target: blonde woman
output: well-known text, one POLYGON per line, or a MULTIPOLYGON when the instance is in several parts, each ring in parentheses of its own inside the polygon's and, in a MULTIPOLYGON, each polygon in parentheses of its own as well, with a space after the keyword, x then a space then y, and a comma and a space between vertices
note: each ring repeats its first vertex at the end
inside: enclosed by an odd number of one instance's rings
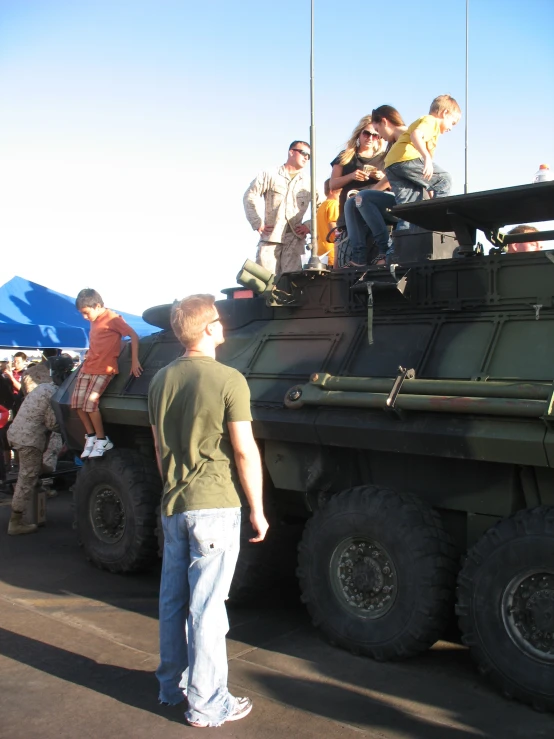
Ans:
POLYGON ((372 124, 372 119, 370 115, 363 117, 355 128, 344 148, 331 163, 332 169, 330 184, 331 190, 342 189, 339 202, 339 218, 336 226, 340 228, 345 226, 344 207, 348 194, 352 189, 361 190, 369 188, 380 190, 386 190, 389 186, 384 174, 384 160, 386 144, 372 124))
MULTIPOLYGON (((345 205, 344 212, 349 241, 349 262, 351 266, 363 266, 368 262, 367 241, 370 234, 378 252, 374 259, 369 258, 372 265, 384 266, 393 259, 393 244, 385 218, 386 211, 395 205, 395 198, 392 192, 373 189, 364 189, 354 198, 348 199, 345 205)), ((385 154, 401 134, 407 129, 400 113, 392 106, 384 105, 372 111, 372 127, 388 144, 385 154)), ((385 177, 380 183, 387 182, 385 177)))

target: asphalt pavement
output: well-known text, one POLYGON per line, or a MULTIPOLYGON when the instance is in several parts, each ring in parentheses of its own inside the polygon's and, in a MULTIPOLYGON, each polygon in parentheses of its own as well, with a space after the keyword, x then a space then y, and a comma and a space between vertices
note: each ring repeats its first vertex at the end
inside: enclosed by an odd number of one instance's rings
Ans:
POLYGON ((157 704, 157 608, 159 568, 143 575, 119 576, 97 570, 86 562, 72 526, 71 496, 67 491, 48 501, 47 525, 32 536, 8 537, 9 499, 0 503, 0 737, 7 739, 59 739, 89 737, 144 738, 193 736, 254 739, 300 739, 369 737, 373 739, 459 739, 466 737, 505 739, 554 737, 554 717, 502 698, 477 672, 466 649, 457 643, 441 642, 423 656, 401 663, 379 663, 341 651, 325 643, 310 623, 294 585, 274 591, 253 608, 229 608, 231 628, 228 639, 229 685, 235 695, 249 695, 255 706, 249 717, 216 729, 193 729, 184 722, 183 707, 163 708, 157 704))

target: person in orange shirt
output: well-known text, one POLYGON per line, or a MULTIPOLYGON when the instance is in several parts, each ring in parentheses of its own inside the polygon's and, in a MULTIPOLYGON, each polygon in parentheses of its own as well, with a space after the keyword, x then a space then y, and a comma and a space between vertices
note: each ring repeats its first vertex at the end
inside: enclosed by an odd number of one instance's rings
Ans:
POLYGON ((86 434, 82 459, 100 457, 107 451, 113 448, 113 444, 105 434, 99 406, 100 398, 114 375, 118 374, 118 358, 120 351, 121 339, 128 335, 131 340, 131 351, 132 357, 130 374, 139 377, 143 371, 138 358, 139 339, 135 331, 115 312, 105 307, 102 299, 98 292, 89 288, 80 291, 76 299, 76 307, 83 317, 91 322, 88 351, 85 360, 81 366, 71 399, 71 408, 76 410, 85 428, 86 434))
POLYGON ((334 243, 327 241, 327 237, 336 227, 339 214, 339 200, 341 189, 333 190, 330 189, 330 179, 327 179, 324 184, 324 192, 327 199, 317 208, 317 227, 318 255, 321 256, 328 253, 328 262, 329 266, 334 266, 334 243))

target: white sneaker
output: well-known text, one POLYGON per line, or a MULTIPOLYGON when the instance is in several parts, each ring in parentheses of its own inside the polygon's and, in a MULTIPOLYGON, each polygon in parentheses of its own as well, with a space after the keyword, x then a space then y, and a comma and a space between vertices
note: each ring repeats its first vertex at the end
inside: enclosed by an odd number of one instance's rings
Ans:
POLYGON ((97 435, 90 436, 86 435, 85 437, 86 441, 84 449, 81 455, 81 459, 85 459, 89 457, 97 439, 97 435))
MULTIPOLYGON (((238 698, 237 696, 235 707, 232 713, 227 717, 223 723, 240 720, 248 715, 251 711, 253 707, 253 704, 250 698, 244 697, 238 698)), ((189 725, 196 728, 207 728, 211 726, 220 726, 221 724, 212 725, 201 721, 191 721, 186 719, 189 725)))
POLYGON ((102 457, 106 451, 111 450, 114 446, 107 436, 105 439, 96 439, 93 446, 92 450, 89 455, 89 458, 93 458, 102 457))

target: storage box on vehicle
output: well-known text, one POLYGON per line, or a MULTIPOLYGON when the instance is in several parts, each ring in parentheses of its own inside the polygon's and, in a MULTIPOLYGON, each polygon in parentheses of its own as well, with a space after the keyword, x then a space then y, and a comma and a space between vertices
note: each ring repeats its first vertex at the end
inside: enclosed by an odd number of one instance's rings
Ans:
POLYGON ((394 244, 394 261, 401 265, 428 260, 451 259, 458 245, 454 233, 439 233, 427 230, 411 224, 408 230, 394 230, 392 235, 394 244))

